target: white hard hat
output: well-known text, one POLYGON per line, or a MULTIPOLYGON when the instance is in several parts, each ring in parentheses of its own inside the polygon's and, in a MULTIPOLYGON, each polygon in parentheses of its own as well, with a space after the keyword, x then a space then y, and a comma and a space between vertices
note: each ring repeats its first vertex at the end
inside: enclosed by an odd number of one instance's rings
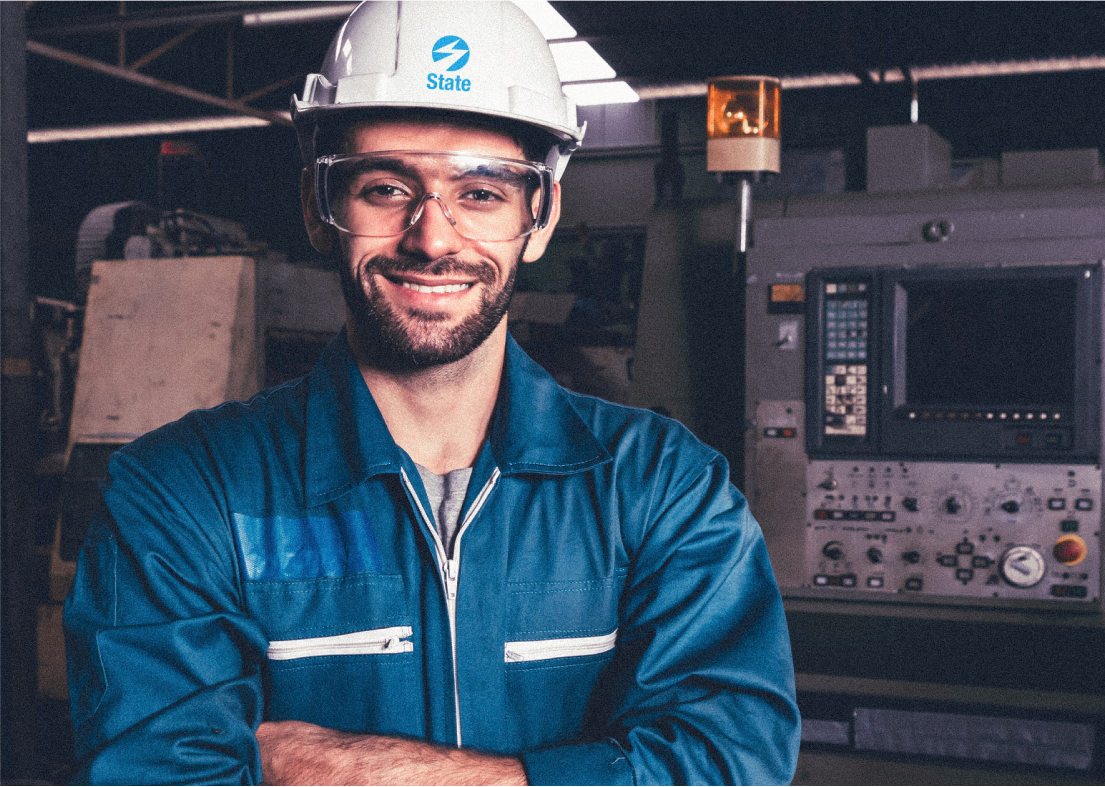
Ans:
POLYGON ((511 2, 435 2, 431 0, 395 0, 362 3, 354 10, 335 36, 319 73, 307 76, 302 99, 293 96, 291 112, 308 165, 314 158, 314 133, 321 121, 347 109, 410 108, 456 111, 509 119, 543 130, 553 137, 546 162, 558 180, 570 155, 582 141, 585 125, 577 127, 575 105, 563 94, 556 66, 544 36, 526 14, 511 2))

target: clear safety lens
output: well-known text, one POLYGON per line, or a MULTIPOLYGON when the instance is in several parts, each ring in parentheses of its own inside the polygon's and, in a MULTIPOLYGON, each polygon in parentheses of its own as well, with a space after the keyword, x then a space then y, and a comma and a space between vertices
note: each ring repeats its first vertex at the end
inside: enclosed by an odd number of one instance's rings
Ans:
POLYGON ((365 237, 390 237, 405 233, 429 212, 438 209, 461 236, 474 241, 509 241, 526 235, 547 225, 551 187, 551 170, 540 164, 486 156, 441 152, 384 151, 346 156, 319 157, 316 166, 316 186, 321 217, 342 231, 365 237))

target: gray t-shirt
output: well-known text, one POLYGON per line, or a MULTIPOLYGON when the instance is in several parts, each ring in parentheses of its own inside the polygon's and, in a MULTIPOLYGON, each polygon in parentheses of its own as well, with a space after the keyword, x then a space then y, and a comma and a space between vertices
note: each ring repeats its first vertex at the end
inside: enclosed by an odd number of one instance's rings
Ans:
POLYGON ((472 473, 472 467, 453 470, 443 476, 439 475, 416 463, 417 469, 424 485, 431 507, 431 512, 448 557, 452 557, 454 543, 459 523, 459 517, 472 473))

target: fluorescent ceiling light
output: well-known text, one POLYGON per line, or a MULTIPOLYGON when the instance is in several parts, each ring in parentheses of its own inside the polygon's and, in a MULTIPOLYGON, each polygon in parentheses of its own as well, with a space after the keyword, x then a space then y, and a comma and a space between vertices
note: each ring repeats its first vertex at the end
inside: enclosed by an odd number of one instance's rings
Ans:
POLYGON ((217 117, 198 118, 119 125, 110 125, 30 130, 26 133, 28 144, 145 136, 168 135, 194 132, 217 131, 268 126, 270 121, 248 116, 220 116, 217 117))
POLYGON ((244 26, 264 26, 323 21, 345 17, 357 7, 357 3, 319 5, 314 7, 304 6, 284 10, 253 13, 243 15, 242 22, 244 26))
POLYGON ((604 104, 633 103, 640 100, 640 96, 624 81, 576 83, 563 85, 564 93, 578 106, 586 106, 604 104))
POLYGON ((550 47, 562 82, 573 82, 610 79, 616 77, 616 72, 593 48, 590 43, 583 41, 572 41, 560 43, 551 43, 550 47))
POLYGON ((515 4, 528 15, 533 22, 537 25, 546 40, 574 38, 578 32, 545 0, 514 0, 515 4))

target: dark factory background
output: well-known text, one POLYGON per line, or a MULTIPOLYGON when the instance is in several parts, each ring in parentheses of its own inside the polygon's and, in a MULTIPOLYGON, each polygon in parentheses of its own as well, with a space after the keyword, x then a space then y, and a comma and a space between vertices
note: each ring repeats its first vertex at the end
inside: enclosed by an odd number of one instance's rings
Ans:
MULTIPOLYGON (((564 176, 565 214, 545 260, 521 276, 510 331, 560 382, 579 390, 673 413, 725 454, 766 531, 787 606, 806 728, 796 783, 1101 783, 1105 773, 1105 628, 1100 611, 1101 401, 1070 404, 1096 428, 1070 438, 1093 443, 1067 463, 1018 459, 1026 469, 1016 480, 988 480, 1006 454, 925 456, 919 474, 947 461, 985 464, 982 480, 935 484, 928 498, 958 527, 960 498, 980 511, 1007 491, 1026 510, 1052 465, 1085 481, 1080 531, 1062 530, 1088 543, 1086 603, 1019 600, 1003 590, 991 604, 958 592, 904 599, 847 591, 852 569, 817 573, 842 596, 816 590, 805 499, 845 480, 828 462, 853 459, 813 445, 799 407, 813 408, 810 377, 801 369, 818 351, 798 348, 812 331, 811 291, 793 301, 761 287, 801 283, 812 268, 932 262, 948 269, 1009 259, 1020 266, 1084 263, 1099 286, 1105 250, 1105 7, 1098 3, 842 3, 552 2, 553 6, 642 98, 638 104, 582 106, 589 134, 564 176), (750 251, 735 248, 734 212, 740 180, 706 172, 706 80, 733 74, 781 76, 782 174, 756 179, 750 251), (932 134, 919 158, 948 171, 922 186, 872 188, 882 138, 867 130, 911 126, 932 134), (941 237, 893 236, 882 216, 930 217, 941 237), (1060 153, 1031 161, 1071 171, 1013 182, 1016 153, 1060 153), (795 528, 773 523, 787 509, 763 477, 775 467, 798 507, 795 528), (648 365, 670 347, 653 344, 659 331, 676 337, 677 372, 648 365), (765 436, 771 430, 807 441, 810 452, 778 450, 765 436), (970 738, 969 730, 1032 740, 1022 749, 970 738), (652 397, 649 380, 688 378, 687 389, 652 397), (870 743, 872 727, 898 729, 896 744, 870 743), (925 744, 926 723, 942 729, 944 744, 925 744), (990 216, 990 236, 971 236, 982 212, 990 216), (868 241, 848 235, 861 219, 871 222, 868 241), (969 238, 975 245, 958 256, 954 245, 969 238), (948 730, 969 743, 950 748, 948 730)), ((258 272, 258 334, 263 341, 259 386, 307 369, 341 305, 297 322, 265 298, 324 297, 329 264, 310 248, 299 212, 299 148, 285 117, 290 96, 317 67, 339 20, 332 15, 292 24, 254 25, 245 17, 307 4, 229 3, 1 2, 3 159, 3 783, 61 783, 72 768, 72 747, 56 636, 60 561, 71 565, 76 536, 59 532, 69 433, 89 259, 81 258, 82 225, 98 207, 133 201, 156 213, 179 209, 198 216, 190 231, 225 236, 203 252, 255 258, 277 272, 258 272), (249 116, 268 125, 81 139, 49 133, 210 117, 249 116)), ((123 257, 125 235, 98 239, 95 259, 123 257)), ((1094 395, 1100 401, 1100 337, 1082 338, 1096 355, 1094 395)), ((1021 527, 1026 518, 1007 508, 1006 527, 1021 527)), ((1101 332, 1100 311, 1077 324, 1101 332)), ((818 542, 813 561, 837 560, 818 542)))

